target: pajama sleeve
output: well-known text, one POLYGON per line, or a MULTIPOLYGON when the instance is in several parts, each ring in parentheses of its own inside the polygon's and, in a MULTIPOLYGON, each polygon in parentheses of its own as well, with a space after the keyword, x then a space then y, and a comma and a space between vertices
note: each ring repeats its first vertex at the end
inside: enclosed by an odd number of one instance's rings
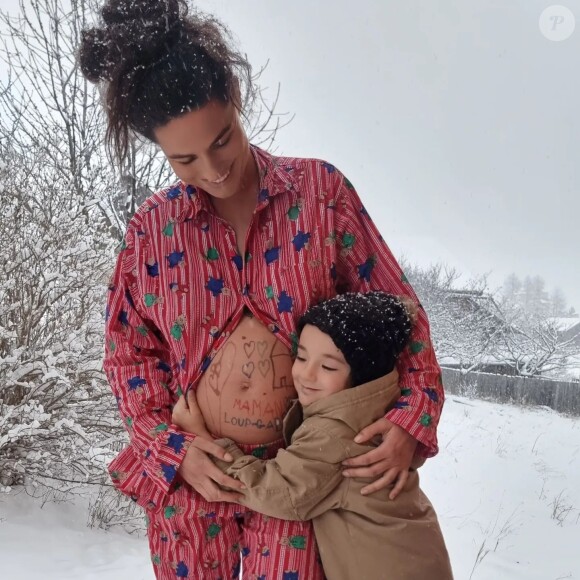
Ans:
MULTIPOLYGON (((331 219, 336 251, 332 274, 338 292, 381 290, 397 295, 404 295, 419 303, 416 295, 393 255, 369 216, 352 184, 335 168, 325 163, 328 189, 333 192, 331 219)), ((419 441, 416 454, 425 457, 434 456, 438 451, 436 430, 444 400, 444 394, 441 373, 432 344, 428 319, 423 307, 419 305, 418 316, 408 347, 401 353, 397 366, 402 394, 394 409, 385 414, 389 420, 403 428, 419 441)))
POLYGON ((228 463, 214 459, 215 463, 228 475, 240 481, 246 486, 240 503, 260 513, 280 519, 304 521, 311 519, 331 509, 338 509, 341 505, 345 487, 348 483, 343 476, 341 462, 349 456, 339 438, 322 429, 297 430, 291 444, 288 448, 279 450, 275 458, 268 460, 262 460, 251 455, 244 455, 242 451, 232 440, 224 439, 215 441, 234 457, 234 463, 228 463), (322 455, 320 449, 325 449, 322 455))
POLYGON ((163 502, 176 480, 177 471, 194 436, 181 431, 171 423, 171 411, 178 391, 174 372, 178 365, 172 364, 169 349, 161 333, 147 316, 139 299, 139 284, 137 278, 137 247, 139 242, 135 227, 130 223, 110 281, 106 309, 104 370, 117 402, 119 412, 130 437, 130 446, 124 449, 108 467, 116 488, 132 497, 143 507, 155 509, 163 502))

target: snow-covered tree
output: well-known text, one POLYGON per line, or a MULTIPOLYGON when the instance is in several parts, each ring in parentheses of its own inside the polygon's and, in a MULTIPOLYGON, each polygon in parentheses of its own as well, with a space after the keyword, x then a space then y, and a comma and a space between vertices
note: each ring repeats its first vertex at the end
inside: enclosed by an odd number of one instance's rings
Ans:
POLYGON ((563 338, 559 325, 558 318, 575 316, 575 310, 568 306, 563 292, 557 286, 550 294, 545 288, 545 281, 539 276, 526 276, 522 282, 515 274, 511 274, 504 283, 503 296, 500 307, 512 331, 503 336, 495 351, 497 357, 502 358, 518 375, 535 376, 565 377, 580 353, 577 341, 563 338))
POLYGON ((546 291, 544 278, 537 276, 526 276, 522 282, 516 274, 512 273, 506 279, 503 285, 502 292, 503 301, 510 307, 519 307, 528 313, 538 317, 557 317, 574 316, 574 309, 569 307, 565 296, 560 288, 556 287, 550 292, 546 291))
POLYGON ((566 297, 560 288, 556 287, 551 293, 549 297, 549 317, 564 317, 569 313, 569 309, 567 305, 566 297))
MULTIPOLYGON (((88 1, 31 0, 20 4, 20 14, 13 19, 0 12, 0 56, 8 65, 8 78, 0 87, 0 148, 4 162, 2 182, 3 214, 0 229, 0 297, 0 484, 5 487, 24 483, 38 486, 39 493, 65 493, 89 483, 100 484, 106 481, 105 461, 125 439, 102 368, 104 309, 108 277, 114 261, 114 249, 124 231, 130 208, 139 202, 126 203, 131 191, 123 186, 103 147, 104 127, 98 95, 79 73, 74 52, 93 5, 88 1)), ((154 163, 154 155, 147 156, 142 150, 131 174, 135 183, 154 163)))
POLYGON ((411 282, 429 317, 434 345, 439 359, 444 364, 451 364, 467 371, 480 369, 489 359, 501 334, 505 330, 505 324, 502 313, 489 291, 485 277, 459 283, 461 275, 457 270, 440 263, 426 268, 417 267, 402 260, 402 267, 411 282))
POLYGON ((510 331, 502 335, 500 341, 496 344, 494 352, 495 356, 504 361, 509 366, 513 368, 515 374, 523 376, 544 376, 554 378, 565 378, 572 367, 577 366, 577 360, 580 355, 580 348, 576 337, 563 338, 558 318, 549 317, 536 310, 527 311, 519 306, 504 302, 502 308, 506 321, 509 325, 510 331))
MULTIPOLYGON (((122 237, 125 225, 147 193, 167 183, 172 173, 166 159, 151 145, 133 139, 127 164, 117 172, 108 157, 103 143, 104 118, 98 92, 82 75, 77 64, 76 52, 82 29, 87 26, 98 5, 95 0, 20 0, 20 13, 14 18, 0 11, 0 56, 8 65, 8 80, 0 90, 0 135, 10 140, 12 149, 23 156, 32 147, 43 154, 45 162, 58 170, 56 177, 68 186, 71 205, 77 201, 85 204, 84 213, 87 226, 89 213, 92 209, 91 225, 118 239, 122 237)), ((45 175, 30 175, 30 183, 40 192, 45 186, 45 175)))

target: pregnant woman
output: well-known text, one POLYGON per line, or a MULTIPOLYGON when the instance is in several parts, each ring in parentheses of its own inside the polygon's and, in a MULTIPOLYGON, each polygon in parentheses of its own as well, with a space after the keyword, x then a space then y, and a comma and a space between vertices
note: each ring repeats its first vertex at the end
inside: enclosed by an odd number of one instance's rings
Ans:
MULTIPOLYGON (((293 580, 323 578, 310 522, 289 522, 266 517, 235 503, 242 484, 219 471, 208 456, 231 460, 219 445, 183 431, 171 423, 171 410, 181 394, 194 389, 210 433, 234 440, 245 453, 271 459, 282 445, 282 419, 295 393, 290 372, 298 318, 312 304, 344 292, 380 290, 417 299, 350 182, 333 165, 318 160, 276 157, 250 144, 242 126, 244 96, 251 87, 250 65, 230 47, 228 31, 212 17, 189 12, 181 0, 110 0, 102 7, 99 26, 84 31, 79 56, 82 73, 102 88, 108 125, 107 141, 121 162, 126 157, 129 140, 137 136, 156 142, 166 156, 179 181, 149 197, 130 220, 110 282, 106 314, 104 367, 131 441, 109 466, 114 485, 146 509, 153 566, 157 578, 238 578, 242 557, 244 577, 293 580)), ((402 396, 393 409, 362 432, 362 441, 381 434, 382 444, 352 461, 346 476, 378 478, 365 489, 370 492, 395 482, 394 494, 404 487, 413 456, 430 457, 437 452, 436 428, 444 399, 440 371, 432 348, 427 317, 421 308, 409 345, 398 363, 402 396)))

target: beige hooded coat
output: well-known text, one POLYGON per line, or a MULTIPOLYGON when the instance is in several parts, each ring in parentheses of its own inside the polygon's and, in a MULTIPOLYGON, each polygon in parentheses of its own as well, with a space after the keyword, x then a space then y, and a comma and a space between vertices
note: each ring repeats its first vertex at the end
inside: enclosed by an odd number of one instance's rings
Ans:
MULTIPOLYGON (((220 468, 246 485, 245 497, 240 503, 258 512, 277 518, 291 520, 312 520, 321 557, 328 580, 451 580, 452 573, 447 551, 433 506, 419 487, 419 475, 415 468, 411 469, 405 489, 394 501, 387 498, 392 486, 368 496, 361 496, 360 489, 373 480, 346 478, 342 475, 342 460, 370 451, 371 446, 355 444, 353 439, 360 430, 384 415, 385 410, 393 405, 400 396, 397 372, 359 386, 342 391, 303 407, 296 401, 284 419, 284 434, 288 447, 279 451, 273 460, 264 460, 246 455, 229 439, 216 440, 235 458, 233 463, 216 462, 220 468)), ((424 460, 418 459, 415 466, 421 465, 424 460)))

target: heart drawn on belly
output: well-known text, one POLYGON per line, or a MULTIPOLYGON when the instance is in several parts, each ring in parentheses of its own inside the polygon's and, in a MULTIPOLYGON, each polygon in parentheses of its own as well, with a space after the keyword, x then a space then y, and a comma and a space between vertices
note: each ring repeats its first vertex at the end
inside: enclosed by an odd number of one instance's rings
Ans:
POLYGON ((258 368, 262 376, 265 377, 269 371, 270 369, 270 360, 266 359, 267 360, 262 360, 258 362, 258 368))
POLYGON ((259 356, 263 359, 267 351, 268 347, 268 342, 266 341, 258 341, 257 345, 259 356))
POLYGON ((247 357, 247 358, 251 358, 252 354, 254 353, 256 345, 254 341, 244 343, 244 350, 247 357))
POLYGON ((215 363, 210 370, 208 377, 208 384, 215 394, 219 396, 221 393, 221 389, 219 383, 219 378, 221 370, 221 362, 215 362, 215 363))
POLYGON ((251 378, 255 368, 254 363, 251 362, 247 362, 249 363, 244 364, 242 368, 243 373, 247 378, 251 378))

